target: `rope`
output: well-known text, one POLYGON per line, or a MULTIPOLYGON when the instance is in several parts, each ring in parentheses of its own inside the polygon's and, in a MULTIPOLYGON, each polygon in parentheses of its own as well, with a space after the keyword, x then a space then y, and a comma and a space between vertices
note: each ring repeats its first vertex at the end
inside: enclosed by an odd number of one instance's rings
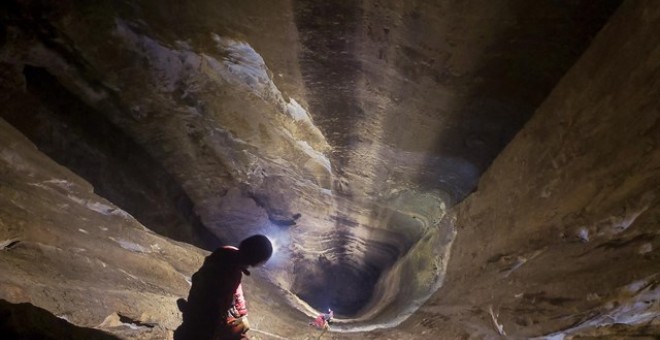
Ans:
POLYGON ((275 339, 289 340, 289 339, 281 337, 277 335, 267 332, 259 330, 254 328, 250 328, 249 331, 253 331, 259 333, 272 337, 277 338, 275 339))

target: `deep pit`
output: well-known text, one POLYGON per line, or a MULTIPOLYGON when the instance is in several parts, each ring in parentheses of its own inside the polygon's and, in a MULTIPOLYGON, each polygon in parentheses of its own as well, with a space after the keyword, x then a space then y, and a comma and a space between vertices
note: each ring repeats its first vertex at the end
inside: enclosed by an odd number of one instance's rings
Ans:
POLYGON ((295 339, 309 336, 308 320, 331 307, 338 318, 326 337, 411 339, 510 336, 601 335, 644 336, 657 330, 658 189, 658 43, 659 6, 651 1, 481 1, 461 2, 435 1, 193 1, 27 1, 10 0, 0 4, 0 267, 3 273, 0 295, 18 315, 42 315, 42 309, 76 325, 105 330, 125 339, 141 334, 163 339, 181 322, 176 300, 187 295, 190 279, 210 250, 262 232, 277 241, 277 256, 245 281, 255 335, 295 339))

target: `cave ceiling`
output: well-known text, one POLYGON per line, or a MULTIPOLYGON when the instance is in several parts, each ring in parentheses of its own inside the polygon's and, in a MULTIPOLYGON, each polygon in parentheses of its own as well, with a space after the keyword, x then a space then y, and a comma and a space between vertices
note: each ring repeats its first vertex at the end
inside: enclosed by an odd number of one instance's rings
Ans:
POLYGON ((475 190, 479 178, 589 44, 621 1, 205 1, 146 0, 142 1, 9 1, 0 6, 2 18, 0 61, 5 106, 1 114, 46 153, 93 184, 96 192, 136 217, 145 226, 171 238, 211 249, 225 242, 234 243, 252 233, 265 233, 277 241, 278 255, 268 264, 267 279, 290 294, 290 301, 304 310, 334 308, 341 317, 357 318, 398 316, 408 301, 424 299, 441 281, 454 230, 445 210, 475 190), (403 274, 411 279, 398 282, 403 274))

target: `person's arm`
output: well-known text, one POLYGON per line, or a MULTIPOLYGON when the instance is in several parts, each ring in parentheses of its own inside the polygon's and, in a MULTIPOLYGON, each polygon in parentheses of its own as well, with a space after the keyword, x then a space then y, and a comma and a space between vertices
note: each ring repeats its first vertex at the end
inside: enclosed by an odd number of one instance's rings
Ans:
POLYGON ((239 285, 234 294, 233 301, 233 305, 231 311, 232 315, 236 318, 239 318, 248 315, 247 305, 244 296, 241 283, 239 285))

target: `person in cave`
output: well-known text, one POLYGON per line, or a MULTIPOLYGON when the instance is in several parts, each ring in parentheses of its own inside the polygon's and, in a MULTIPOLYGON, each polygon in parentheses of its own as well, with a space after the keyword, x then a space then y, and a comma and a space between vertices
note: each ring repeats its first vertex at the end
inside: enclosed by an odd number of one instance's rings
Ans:
POLYGON ((322 313, 318 315, 314 321, 310 322, 310 325, 323 330, 325 331, 329 328, 329 324, 330 324, 334 317, 334 315, 333 311, 329 308, 327 313, 322 313))
POLYGON ((183 314, 183 322, 174 333, 174 339, 178 340, 201 339, 224 340, 239 339, 249 339, 246 333, 249 329, 247 318, 247 310, 241 284, 242 274, 251 275, 247 268, 262 265, 271 257, 273 250, 270 240, 265 235, 253 235, 243 240, 238 248, 229 246, 219 248, 205 258, 203 265, 192 277, 192 284, 187 301, 182 299, 177 302, 183 314))

